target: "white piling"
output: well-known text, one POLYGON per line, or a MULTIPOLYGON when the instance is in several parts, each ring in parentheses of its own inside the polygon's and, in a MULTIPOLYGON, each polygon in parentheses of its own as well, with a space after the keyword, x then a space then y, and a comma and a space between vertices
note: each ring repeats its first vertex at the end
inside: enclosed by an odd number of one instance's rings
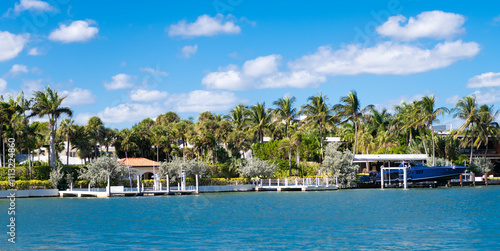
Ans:
POLYGON ((197 173, 195 177, 196 181, 196 192, 194 193, 199 194, 199 186, 198 179, 198 175, 197 173))
POLYGON ((137 191, 139 194, 140 190, 140 177, 141 176, 137 175, 137 191))
POLYGON ((327 176, 326 181, 326 187, 329 187, 329 179, 327 176))

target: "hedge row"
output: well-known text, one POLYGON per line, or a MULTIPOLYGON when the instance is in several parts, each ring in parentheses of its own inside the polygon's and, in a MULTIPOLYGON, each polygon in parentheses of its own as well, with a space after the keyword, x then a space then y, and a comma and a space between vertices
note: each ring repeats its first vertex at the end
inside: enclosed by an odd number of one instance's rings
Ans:
POLYGON ((21 190, 42 189, 48 189, 52 188, 51 183, 50 181, 46 180, 17 180, 13 182, 16 185, 12 188, 9 181, 0 181, 0 190, 16 189, 21 190))

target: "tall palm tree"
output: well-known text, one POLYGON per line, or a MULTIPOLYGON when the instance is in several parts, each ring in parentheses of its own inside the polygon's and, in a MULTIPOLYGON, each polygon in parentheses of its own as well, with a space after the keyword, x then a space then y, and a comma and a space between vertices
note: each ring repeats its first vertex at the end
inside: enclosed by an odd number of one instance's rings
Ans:
POLYGON ((292 122, 292 121, 297 114, 297 109, 293 107, 294 101, 295 103, 296 98, 294 97, 286 96, 288 97, 281 98, 274 102, 273 103, 276 107, 273 111, 274 115, 278 118, 278 122, 284 122, 285 124, 285 133, 286 137, 289 137, 289 128, 292 122))
POLYGON ((100 142, 99 142, 105 128, 104 129, 104 124, 100 118, 96 116, 94 116, 88 119, 86 126, 85 124, 85 129, 88 131, 93 140, 94 150, 94 157, 96 160, 100 152, 97 147, 100 142))
POLYGON ((316 125, 319 127, 320 147, 320 157, 322 162, 324 157, 323 148, 323 141, 324 143, 323 132, 324 128, 330 117, 331 112, 330 107, 327 103, 327 97, 322 95, 321 91, 317 95, 308 97, 308 102, 310 103, 303 105, 300 109, 299 114, 306 115, 305 123, 308 125, 316 125))
POLYGON ((449 113, 449 109, 445 107, 440 107, 435 109, 435 98, 433 94, 429 96, 424 96, 421 100, 417 102, 418 107, 416 112, 421 114, 420 119, 427 127, 430 127, 432 140, 432 151, 433 167, 435 164, 435 142, 434 137, 433 122, 439 122, 436 116, 443 115, 443 117, 445 113, 449 113))
POLYGON ((263 144, 264 131, 270 127, 272 115, 269 108, 265 107, 265 103, 257 103, 257 104, 251 107, 249 111, 249 121, 252 127, 251 130, 252 130, 258 133, 259 142, 263 144))
MULTIPOLYGON (((467 128, 470 128, 472 134, 471 137, 470 158, 469 163, 473 162, 472 161, 473 150, 474 142, 474 126, 479 120, 479 115, 476 98, 473 96, 467 96, 457 101, 455 108, 452 109, 454 119, 455 118, 459 118, 465 120, 464 124, 458 128, 457 133, 466 131, 467 128)), ((463 138, 466 140, 466 137, 463 138)))
POLYGON ((55 139, 55 128, 58 119, 61 115, 66 114, 71 117, 72 115, 72 110, 68 107, 62 107, 61 105, 63 101, 67 96, 61 97, 58 94, 58 92, 51 89, 49 85, 42 91, 38 91, 34 93, 34 103, 30 117, 35 116, 41 117, 48 116, 49 120, 50 134, 50 159, 49 163, 51 167, 55 167, 55 147, 54 143, 55 139))
POLYGON ((363 108, 362 108, 358 97, 356 91, 351 91, 348 95, 340 98, 340 104, 334 105, 334 109, 338 114, 338 116, 344 119, 344 123, 350 120, 354 125, 355 134, 353 150, 353 158, 357 151, 357 135, 359 123, 359 120, 366 111, 373 108, 373 105, 369 105, 363 108))
POLYGON ((62 120, 60 125, 59 128, 61 134, 66 136, 67 144, 67 150, 66 154, 67 156, 67 160, 66 164, 69 165, 69 154, 72 148, 71 149, 70 140, 71 137, 74 133, 74 120, 73 120, 69 118, 65 118, 67 119, 62 120))
POLYGON ((481 143, 486 145, 486 150, 485 148, 484 158, 487 155, 489 138, 491 137, 495 142, 497 137, 499 129, 499 124, 494 121, 500 112, 500 111, 494 111, 494 106, 481 105, 478 112, 479 118, 477 125, 478 135, 476 142, 475 142, 478 147, 481 143))

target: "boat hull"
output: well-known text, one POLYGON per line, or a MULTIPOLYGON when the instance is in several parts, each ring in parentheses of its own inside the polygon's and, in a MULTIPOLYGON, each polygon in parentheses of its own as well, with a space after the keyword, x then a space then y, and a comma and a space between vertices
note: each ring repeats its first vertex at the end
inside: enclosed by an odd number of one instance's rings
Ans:
MULTIPOLYGON (((410 182, 436 181, 446 181, 457 177, 461 174, 468 168, 464 166, 438 166, 434 167, 420 166, 415 166, 407 169, 407 181, 410 182)), ((402 181, 404 180, 404 173, 402 169, 400 170, 390 170, 384 172, 384 180, 393 182, 402 181)), ((379 173, 374 179, 375 182, 380 183, 381 181, 381 176, 379 173)))

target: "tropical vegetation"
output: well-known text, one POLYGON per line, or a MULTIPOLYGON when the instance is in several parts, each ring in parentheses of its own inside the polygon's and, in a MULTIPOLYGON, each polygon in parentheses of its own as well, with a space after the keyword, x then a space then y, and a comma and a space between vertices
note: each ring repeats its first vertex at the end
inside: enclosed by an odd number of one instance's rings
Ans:
MULTIPOLYGON (((262 102, 251 105, 239 104, 226 114, 216 114, 206 110, 196 118, 184 119, 174 112, 168 111, 154 118, 146 118, 129 128, 117 129, 107 127, 101 117, 90 117, 85 125, 78 125, 72 118, 72 109, 63 105, 65 98, 49 86, 28 99, 22 92, 16 97, 6 97, 0 101, 0 114, 1 166, 6 166, 5 144, 10 137, 16 140, 16 154, 29 154, 28 161, 23 164, 23 177, 30 179, 37 175, 36 156, 40 154, 49 154, 50 171, 60 172, 57 163, 61 162, 59 156, 67 147, 83 160, 87 170, 93 170, 100 157, 114 155, 118 158, 131 157, 143 157, 163 162, 161 173, 176 175, 181 165, 191 168, 190 174, 199 173, 205 177, 218 178, 248 177, 255 175, 270 177, 311 176, 332 174, 337 178, 342 177, 345 186, 351 185, 351 178, 343 174, 331 158, 339 153, 347 154, 351 158, 346 168, 354 168, 352 161, 354 154, 423 153, 431 157, 434 165, 438 158, 459 164, 472 163, 474 154, 486 155, 491 150, 489 142, 496 142, 499 132, 496 120, 498 113, 493 106, 479 105, 474 96, 468 96, 460 99, 453 108, 435 107, 435 97, 431 95, 383 109, 368 104, 363 106, 355 90, 338 99, 338 103, 331 104, 327 95, 319 93, 310 97, 301 106, 295 97, 288 96, 278 99, 269 106, 262 102), (436 133, 434 129, 440 118, 447 113, 466 122, 460 128, 446 133, 436 133), (328 146, 334 137, 340 139, 341 145, 328 146), (34 117, 46 118, 47 122, 33 121, 34 117), (48 153, 43 153, 39 149, 47 149, 48 153), (241 160, 253 156, 249 161, 241 160)), ((100 182, 104 176, 115 175, 110 171, 102 175, 100 179, 92 179, 92 183, 100 182)), ((72 175, 65 180, 75 179, 79 176, 71 169, 72 175)), ((362 166, 359 171, 371 169, 362 166)), ((66 164, 70 156, 62 159, 66 164)), ((80 178, 86 177, 83 169, 80 178)), ((64 177, 57 177, 63 183, 64 177)))

